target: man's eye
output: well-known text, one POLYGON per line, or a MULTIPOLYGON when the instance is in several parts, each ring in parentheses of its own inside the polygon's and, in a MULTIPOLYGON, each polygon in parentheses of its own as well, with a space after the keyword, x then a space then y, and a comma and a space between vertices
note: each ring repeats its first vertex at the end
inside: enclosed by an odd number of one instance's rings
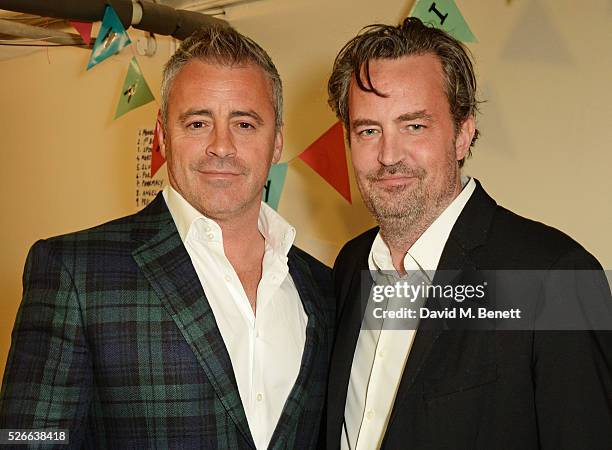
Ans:
POLYGON ((204 127, 204 122, 200 121, 195 121, 197 122, 193 122, 187 126, 189 127, 187 128, 199 129, 204 127))
POLYGON ((425 126, 421 124, 410 124, 409 126, 408 124, 408 129, 412 130, 413 131, 421 131, 426 128, 425 127, 425 126))
POLYGON ((244 129, 254 129, 255 127, 251 124, 247 122, 239 122, 238 125, 239 128, 244 129))
POLYGON ((374 135, 377 134, 378 130, 374 129, 365 129, 363 130, 358 132, 359 135, 363 137, 369 137, 374 135))

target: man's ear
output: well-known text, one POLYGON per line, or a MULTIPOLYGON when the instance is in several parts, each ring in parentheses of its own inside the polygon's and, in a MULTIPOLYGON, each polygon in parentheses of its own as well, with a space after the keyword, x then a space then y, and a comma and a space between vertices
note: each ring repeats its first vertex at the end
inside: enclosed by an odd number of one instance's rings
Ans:
POLYGON ((460 128, 455 141, 456 160, 458 161, 464 159, 469 153, 470 146, 472 142, 476 128, 475 119, 472 115, 463 122, 460 128))
POLYGON ((157 122, 157 127, 156 125, 157 132, 157 136, 160 150, 161 154, 164 159, 167 159, 166 154, 166 146, 165 133, 163 123, 161 118, 159 114, 158 113, 157 122))
POLYGON ((272 160, 272 164, 276 164, 280 159, 281 158, 284 140, 283 139, 283 134, 282 129, 278 129, 280 130, 276 131, 274 142, 274 148, 272 160))

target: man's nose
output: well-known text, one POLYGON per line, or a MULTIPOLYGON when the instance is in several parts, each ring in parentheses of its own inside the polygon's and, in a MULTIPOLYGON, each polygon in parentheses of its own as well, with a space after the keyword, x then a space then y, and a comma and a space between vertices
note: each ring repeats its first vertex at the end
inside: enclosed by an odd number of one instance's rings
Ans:
POLYGON ((381 137, 378 158, 379 163, 384 166, 391 166, 403 160, 404 158, 404 153, 401 147, 398 137, 392 132, 385 132, 381 137))
POLYGON ((236 149, 229 128, 225 126, 215 126, 212 133, 211 140, 207 146, 206 150, 207 156, 214 156, 221 158, 232 157, 236 155, 236 149))

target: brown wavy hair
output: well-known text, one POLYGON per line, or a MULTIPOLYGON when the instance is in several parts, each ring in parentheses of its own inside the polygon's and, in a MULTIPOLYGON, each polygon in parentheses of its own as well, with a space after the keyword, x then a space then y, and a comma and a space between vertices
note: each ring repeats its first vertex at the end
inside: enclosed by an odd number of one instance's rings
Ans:
MULTIPOLYGON (((382 97, 386 96, 374 88, 370 78, 369 65, 371 60, 382 59, 394 59, 413 55, 434 54, 439 58, 445 77, 445 90, 457 133, 465 120, 476 115, 479 102, 476 97, 477 85, 469 50, 460 42, 441 29, 426 25, 419 18, 409 17, 397 26, 378 24, 371 25, 364 28, 342 48, 335 60, 332 72, 328 84, 328 103, 337 116, 344 124, 348 136, 350 129, 348 105, 348 95, 350 83, 354 75, 358 87, 365 92, 371 92, 382 97)), ((467 156, 471 156, 471 147, 475 144, 480 132, 476 129, 467 156)), ((463 167, 464 158, 458 164, 463 167)))

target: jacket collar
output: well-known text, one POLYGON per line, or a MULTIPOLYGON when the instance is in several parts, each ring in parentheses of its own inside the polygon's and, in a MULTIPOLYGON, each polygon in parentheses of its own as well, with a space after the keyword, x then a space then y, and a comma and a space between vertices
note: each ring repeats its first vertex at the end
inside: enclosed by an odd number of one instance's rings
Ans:
MULTIPOLYGON (((210 307, 196 272, 161 193, 148 206, 134 216, 135 226, 131 237, 142 244, 133 252, 133 257, 193 351, 227 412, 247 441, 255 448, 239 393, 230 358, 210 307)), ((317 353, 322 351, 323 318, 316 301, 317 291, 308 265, 293 246, 288 254, 289 271, 296 287, 308 318, 306 338, 300 371, 295 384, 290 393, 270 443, 270 448, 279 444, 297 425, 297 420, 302 412, 308 396, 308 387, 317 353)))
POLYGON ((163 198, 160 192, 153 202, 135 216, 136 225, 131 236, 142 244, 131 254, 191 348, 227 412, 247 441, 254 447, 253 441, 238 390, 230 358, 216 323, 214 315, 207 301, 198 277, 163 198))
MULTIPOLYGON (((367 287, 362 286, 361 271, 368 269, 368 256, 373 242, 378 232, 378 228, 373 228, 365 233, 357 245, 351 261, 354 265, 350 269, 343 268, 343 272, 351 274, 352 279, 347 292, 341 294, 338 328, 339 332, 337 336, 330 370, 332 374, 329 385, 328 438, 328 448, 338 448, 346 398, 346 394, 354 352, 364 312, 363 302, 359 301, 360 292, 365 292, 367 287)), ((475 179, 476 187, 455 223, 442 252, 438 268, 448 275, 452 269, 459 270, 474 266, 470 254, 478 247, 485 244, 496 207, 496 203, 484 190, 480 182, 475 179)), ((442 327, 431 326, 424 321, 417 332, 396 398, 395 406, 400 404, 417 376, 433 345, 442 331, 442 327)), ((433 283, 442 283, 453 280, 442 280, 436 275, 433 283)), ((389 423, 393 420, 396 411, 393 411, 389 423)))

